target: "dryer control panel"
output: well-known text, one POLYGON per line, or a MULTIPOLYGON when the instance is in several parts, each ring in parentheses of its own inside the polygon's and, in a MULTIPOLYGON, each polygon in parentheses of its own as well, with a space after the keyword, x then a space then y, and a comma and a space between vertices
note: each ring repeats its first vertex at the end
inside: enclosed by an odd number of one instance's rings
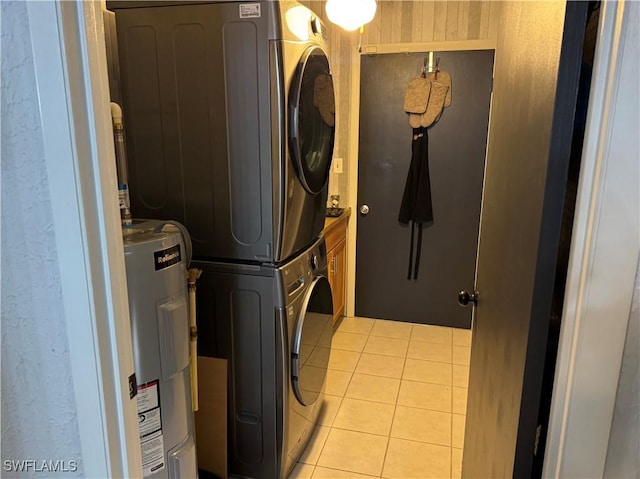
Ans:
POLYGON ((326 276, 327 263, 326 246, 324 237, 320 237, 312 246, 293 260, 277 269, 277 274, 282 275, 283 296, 286 303, 290 302, 303 292, 316 276, 326 276))

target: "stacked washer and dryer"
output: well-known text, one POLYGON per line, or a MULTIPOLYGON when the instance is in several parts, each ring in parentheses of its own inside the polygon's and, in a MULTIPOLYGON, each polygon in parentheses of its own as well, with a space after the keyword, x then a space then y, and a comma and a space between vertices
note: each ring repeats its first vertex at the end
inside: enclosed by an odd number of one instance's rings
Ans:
POLYGON ((322 235, 335 130, 335 107, 324 26, 310 10, 294 1, 266 2, 169 2, 108 2, 108 8, 116 12, 121 93, 125 116, 132 210, 138 218, 173 218, 186 226, 193 241, 193 266, 204 271, 198 283, 199 355, 226 358, 229 364, 228 427, 229 474, 257 478, 280 478, 288 476, 311 436, 320 410, 332 336, 332 298, 327 276, 326 246, 322 235))

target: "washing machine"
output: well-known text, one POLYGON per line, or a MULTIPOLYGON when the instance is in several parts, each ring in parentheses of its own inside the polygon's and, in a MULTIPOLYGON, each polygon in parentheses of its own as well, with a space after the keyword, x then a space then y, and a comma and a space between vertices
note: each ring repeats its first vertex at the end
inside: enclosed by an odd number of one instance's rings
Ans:
POLYGON ((228 458, 230 475, 260 479, 285 478, 294 467, 316 426, 317 418, 323 407, 323 394, 332 336, 332 298, 327 276, 326 245, 322 237, 306 250, 282 266, 254 265, 213 262, 193 262, 194 266, 204 271, 198 282, 198 294, 201 299, 198 305, 199 355, 228 358, 228 458))
POLYGON ((329 170, 335 137, 335 107, 333 83, 327 53, 325 26, 312 11, 294 1, 239 2, 235 1, 185 2, 109 1, 107 7, 116 13, 117 44, 119 72, 126 129, 132 213, 149 218, 173 218, 184 224, 191 234, 195 258, 260 263, 280 263, 302 251, 319 236, 324 224, 329 170))

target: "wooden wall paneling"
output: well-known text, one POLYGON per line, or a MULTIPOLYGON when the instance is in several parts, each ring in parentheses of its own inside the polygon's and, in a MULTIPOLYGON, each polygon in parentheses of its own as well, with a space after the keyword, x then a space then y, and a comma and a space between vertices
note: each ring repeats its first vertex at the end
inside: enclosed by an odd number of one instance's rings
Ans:
POLYGON ((400 1, 402 2, 395 1, 391 2, 391 42, 396 43, 401 42, 402 32, 402 14, 403 4, 408 2, 400 1))
POLYGON ((336 134, 334 142, 334 157, 336 157, 340 146, 341 137, 338 133, 342 121, 343 113, 341 110, 341 103, 340 99, 343 94, 340 83, 340 79, 343 75, 344 65, 344 61, 340 55, 340 46, 341 42, 340 33, 340 28, 334 25, 329 38, 330 46, 329 59, 333 78, 335 99, 336 117, 336 134))
POLYGON ((326 18, 326 13, 324 7, 324 2, 315 0, 313 0, 309 2, 309 8, 317 15, 326 23, 327 19, 326 18))
POLYGON ((347 112, 342 109, 343 102, 341 100, 345 93, 343 89, 341 80, 345 73, 350 67, 344 60, 340 54, 342 41, 340 28, 335 28, 332 37, 332 57, 336 57, 335 67, 332 67, 334 86, 334 90, 336 97, 336 132, 334 146, 334 157, 340 157, 340 150, 343 138, 340 133, 340 129, 344 121, 344 117, 347 112))
POLYGON ((443 41, 446 39, 447 17, 447 2, 439 1, 434 3, 433 28, 433 41, 443 41))
POLYGON ((352 45, 357 44, 360 35, 358 31, 348 32, 334 25, 329 24, 330 30, 329 42, 330 46, 330 59, 336 99, 336 134, 334 148, 334 158, 344 158, 344 173, 333 176, 338 185, 337 190, 341 197, 341 203, 345 203, 347 198, 348 182, 348 155, 350 142, 348 134, 351 116, 350 107, 350 87, 352 64, 351 53, 352 45))
MULTIPOLYGON (((351 76, 351 65, 350 50, 352 41, 358 41, 359 32, 347 32, 332 23, 328 20, 324 6, 325 2, 321 0, 306 0, 301 3, 311 9, 323 22, 327 28, 330 66, 334 82, 336 109, 336 133, 334 149, 334 157, 341 157, 345 159, 345 170, 348 170, 347 161, 347 155, 349 143, 347 134, 350 117, 349 105, 350 101, 350 87, 349 83, 351 76)), ((346 200, 347 184, 346 174, 332 175, 333 179, 338 184, 337 189, 342 201, 346 200)))
POLYGON ((424 24, 423 13, 423 7, 425 4, 425 2, 417 1, 412 2, 411 16, 412 28, 411 26, 412 37, 412 41, 420 42, 422 38, 423 22, 424 24))
POLYGON ((352 61, 360 59, 351 59, 351 53, 353 49, 352 45, 358 41, 359 33, 353 34, 344 33, 341 37, 339 56, 346 61, 341 62, 341 74, 338 80, 341 92, 338 101, 341 117, 337 134, 340 139, 339 157, 343 158, 343 173, 338 175, 339 194, 341 195, 341 201, 342 205, 347 205, 348 195, 349 167, 348 169, 350 140, 349 133, 351 121, 350 98, 351 93, 352 61))
POLYGON ((378 8, 374 18, 370 23, 365 26, 364 33, 362 40, 362 44, 375 44, 380 43, 381 33, 381 27, 383 14, 382 13, 382 2, 378 3, 378 8))
POLYGON ((467 39, 471 40, 474 39, 480 39, 480 30, 481 24, 482 10, 483 6, 486 2, 469 1, 469 6, 467 22, 467 39))
POLYGON ((491 13, 491 3, 494 2, 486 1, 481 2, 480 26, 479 35, 479 39, 489 39, 489 28, 491 13))
POLYGON ((428 2, 423 2, 419 1, 415 3, 422 4, 422 30, 420 40, 417 36, 415 41, 428 42, 434 41, 434 29, 435 7, 435 2, 430 1, 428 2))
POLYGON ((458 39, 461 40, 469 39, 468 34, 469 20, 470 0, 464 1, 459 1, 458 16, 458 39))
POLYGON ((411 1, 402 1, 401 4, 401 9, 400 42, 404 43, 408 43, 412 42, 415 37, 413 30, 413 11, 415 2, 411 1))
POLYGON ((378 8, 380 15, 381 22, 379 43, 391 43, 392 39, 392 29, 393 23, 392 19, 393 13, 393 2, 387 1, 382 1, 378 3, 378 8))
POLYGON ((460 39, 458 35, 458 14, 459 6, 460 2, 456 1, 447 1, 446 20, 446 25, 445 40, 450 41, 454 41, 460 39))
MULTIPOLYGON (((372 22, 367 25, 361 42, 365 45, 371 45, 389 43, 406 43, 440 41, 453 41, 477 39, 497 39, 501 2, 466 0, 434 1, 401 1, 383 0, 378 2, 378 10, 372 22)), ((307 0, 302 2, 320 16, 327 26, 331 26, 326 16, 323 1, 307 0)), ((347 34, 341 30, 341 34, 347 34)))
POLYGON ((488 39, 492 39, 496 40, 500 29, 501 21, 500 23, 502 8, 503 10, 503 2, 499 1, 494 2, 489 2, 490 4, 489 26, 488 39))

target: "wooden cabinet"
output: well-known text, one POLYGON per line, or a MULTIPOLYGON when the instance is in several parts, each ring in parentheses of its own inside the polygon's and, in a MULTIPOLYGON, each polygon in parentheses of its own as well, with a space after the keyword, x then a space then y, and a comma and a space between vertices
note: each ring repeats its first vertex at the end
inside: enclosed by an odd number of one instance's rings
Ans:
POLYGON ((340 217, 334 218, 327 218, 324 231, 327 248, 328 279, 332 289, 333 301, 333 321, 334 323, 344 314, 346 298, 346 235, 348 219, 351 210, 347 209, 340 217))
POLYGON ((345 269, 346 265, 346 241, 343 240, 331 250, 327 254, 328 264, 328 268, 329 282, 332 288, 334 313, 333 320, 334 324, 344 313, 345 309, 345 293, 346 273, 345 269))

